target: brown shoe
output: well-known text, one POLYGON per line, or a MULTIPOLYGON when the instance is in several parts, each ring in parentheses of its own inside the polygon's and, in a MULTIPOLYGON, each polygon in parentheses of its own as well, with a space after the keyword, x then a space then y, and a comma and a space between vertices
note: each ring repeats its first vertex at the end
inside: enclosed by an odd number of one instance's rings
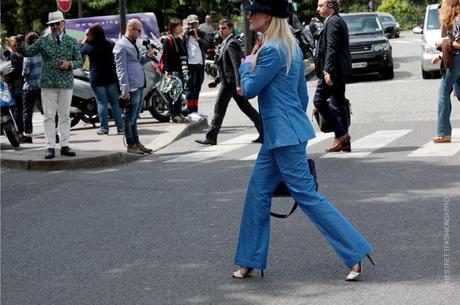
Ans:
POLYGON ((346 152, 351 152, 351 145, 350 140, 351 138, 348 133, 338 138, 335 138, 334 142, 333 142, 332 146, 327 149, 326 148, 326 153, 335 152, 345 151, 346 152))
POLYGON ((451 141, 451 135, 446 135, 442 136, 437 136, 432 138, 433 142, 436 143, 450 143, 451 141))
POLYGON ((140 149, 143 153, 147 153, 150 154, 154 151, 151 149, 149 149, 144 146, 144 145, 139 142, 140 143, 136 143, 138 149, 140 149))
POLYGON ((128 153, 143 155, 145 153, 141 150, 140 150, 136 144, 131 144, 133 145, 128 145, 127 150, 128 153))

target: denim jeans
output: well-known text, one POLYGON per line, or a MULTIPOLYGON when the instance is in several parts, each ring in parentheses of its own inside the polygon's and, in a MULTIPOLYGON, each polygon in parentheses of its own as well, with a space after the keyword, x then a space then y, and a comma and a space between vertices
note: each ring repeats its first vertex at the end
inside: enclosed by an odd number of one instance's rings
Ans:
POLYGON ((20 86, 10 88, 12 96, 15 102, 15 104, 13 108, 13 113, 16 124, 18 129, 18 133, 21 134, 24 132, 24 122, 23 115, 24 109, 23 96, 23 92, 22 85, 20 86))
POLYGON ((139 116, 143 103, 143 88, 140 88, 135 91, 130 92, 130 103, 127 109, 124 110, 124 125, 126 141, 128 145, 139 143, 139 139, 137 127, 137 120, 139 116))
POLYGON ((33 130, 33 125, 32 123, 34 107, 36 103, 40 103, 41 105, 41 90, 39 89, 37 90, 24 90, 24 107, 23 111, 24 119, 24 130, 26 134, 32 134, 33 130))
POLYGON ((460 99, 460 55, 455 55, 454 60, 453 67, 446 70, 442 77, 439 90, 438 97, 438 118, 437 135, 442 136, 451 135, 452 129, 450 121, 451 110, 452 108, 450 94, 454 88, 458 98, 460 99))
POLYGON ((115 83, 105 86, 91 86, 93 91, 96 98, 98 113, 100 120, 100 129, 107 132, 109 131, 108 122, 108 103, 112 104, 111 105, 112 112, 118 132, 119 131, 123 130, 123 124, 121 115, 121 111, 119 105, 119 96, 118 85, 115 83))

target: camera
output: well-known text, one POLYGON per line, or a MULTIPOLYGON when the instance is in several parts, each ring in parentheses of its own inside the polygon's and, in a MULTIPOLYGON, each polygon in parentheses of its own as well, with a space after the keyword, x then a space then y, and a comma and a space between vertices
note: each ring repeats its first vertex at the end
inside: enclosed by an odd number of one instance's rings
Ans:
POLYGON ((194 36, 196 32, 195 28, 193 27, 188 27, 186 33, 191 36, 194 36))
POLYGON ((189 72, 187 58, 186 56, 182 56, 179 58, 182 71, 184 78, 188 79, 189 75, 189 72))

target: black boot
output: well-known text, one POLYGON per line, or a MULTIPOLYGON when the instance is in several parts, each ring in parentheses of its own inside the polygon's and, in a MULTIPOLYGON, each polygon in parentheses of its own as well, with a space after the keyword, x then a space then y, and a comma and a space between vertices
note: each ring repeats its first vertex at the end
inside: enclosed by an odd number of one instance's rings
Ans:
POLYGON ((55 150, 52 148, 48 148, 45 156, 45 159, 53 159, 55 156, 55 150))
POLYGON ((63 146, 65 147, 62 147, 60 151, 61 155, 65 156, 72 157, 76 156, 76 153, 69 148, 68 146, 63 146))

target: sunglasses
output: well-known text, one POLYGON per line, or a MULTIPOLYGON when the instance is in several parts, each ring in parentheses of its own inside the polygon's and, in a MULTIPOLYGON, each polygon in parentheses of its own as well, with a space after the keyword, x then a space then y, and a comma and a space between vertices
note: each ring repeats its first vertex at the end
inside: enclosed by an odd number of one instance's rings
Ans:
POLYGON ((219 27, 219 30, 224 30, 228 29, 228 27, 219 27))
POLYGON ((59 26, 60 24, 60 22, 55 22, 57 23, 53 23, 49 24, 50 27, 59 26))

